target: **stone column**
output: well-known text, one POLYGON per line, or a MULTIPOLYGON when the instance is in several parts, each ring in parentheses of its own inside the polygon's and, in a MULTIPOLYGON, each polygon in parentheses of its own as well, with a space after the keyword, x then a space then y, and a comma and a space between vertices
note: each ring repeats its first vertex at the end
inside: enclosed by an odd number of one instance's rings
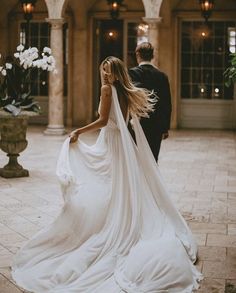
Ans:
POLYGON ((162 19, 161 17, 155 18, 150 18, 144 17, 143 19, 148 25, 149 26, 148 31, 148 36, 149 42, 153 45, 154 49, 154 57, 152 61, 153 64, 158 67, 159 63, 159 24, 160 24, 162 19))
POLYGON ((48 135, 61 135, 65 134, 65 130, 63 120, 64 113, 63 96, 63 19, 46 19, 51 25, 51 33, 50 46, 52 50, 52 54, 56 61, 56 69, 57 73, 50 72, 49 79, 49 113, 48 124, 47 128, 44 133, 48 135))

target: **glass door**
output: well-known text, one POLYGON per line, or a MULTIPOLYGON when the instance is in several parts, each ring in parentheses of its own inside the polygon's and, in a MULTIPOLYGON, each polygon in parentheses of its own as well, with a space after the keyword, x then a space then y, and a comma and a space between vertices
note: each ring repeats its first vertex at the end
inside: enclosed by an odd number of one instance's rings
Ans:
POLYGON ((124 20, 94 20, 93 39, 93 81, 94 79, 93 88, 93 97, 94 101, 93 105, 94 113, 94 117, 98 116, 97 115, 97 111, 99 100, 100 90, 101 82, 100 84, 99 67, 100 63, 108 56, 112 55, 122 59, 128 68, 132 67, 137 65, 135 54, 135 48, 140 42, 147 41, 148 26, 139 20, 124 20))

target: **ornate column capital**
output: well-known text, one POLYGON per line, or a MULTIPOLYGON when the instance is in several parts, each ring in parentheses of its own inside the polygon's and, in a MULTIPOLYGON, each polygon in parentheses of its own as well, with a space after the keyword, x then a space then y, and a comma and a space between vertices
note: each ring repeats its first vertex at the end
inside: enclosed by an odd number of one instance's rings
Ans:
POLYGON ((58 19, 50 18, 46 18, 46 21, 51 24, 51 28, 54 29, 61 29, 64 23, 64 19, 62 18, 56 18, 58 19))
POLYGON ((160 17, 156 18, 152 18, 144 17, 142 18, 144 22, 148 24, 150 29, 157 29, 160 23, 162 22, 162 18, 160 17))

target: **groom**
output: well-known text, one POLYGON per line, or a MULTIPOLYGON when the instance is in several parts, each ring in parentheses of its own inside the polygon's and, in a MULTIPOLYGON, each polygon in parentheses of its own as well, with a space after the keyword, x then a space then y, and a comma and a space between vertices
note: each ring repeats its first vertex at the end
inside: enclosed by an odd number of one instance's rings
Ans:
POLYGON ((158 157, 160 149, 162 139, 166 139, 169 136, 168 131, 170 127, 171 109, 172 109, 171 102, 171 96, 169 83, 168 78, 166 75, 153 65, 150 63, 153 58, 153 53, 154 49, 152 45, 148 42, 144 42, 137 46, 135 52, 138 65, 139 66, 129 69, 129 74, 134 84, 138 87, 142 87, 154 92, 158 96, 158 100, 155 106, 155 110, 151 113, 149 118, 142 118, 140 122, 148 142, 156 161, 158 161, 158 157))

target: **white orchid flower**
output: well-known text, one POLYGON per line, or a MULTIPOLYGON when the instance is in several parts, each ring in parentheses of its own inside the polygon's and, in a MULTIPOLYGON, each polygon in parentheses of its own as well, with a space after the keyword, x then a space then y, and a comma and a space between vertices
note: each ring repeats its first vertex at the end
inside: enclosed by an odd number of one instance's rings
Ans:
POLYGON ((33 67, 32 66, 32 61, 30 60, 26 60, 28 61, 25 61, 24 65, 28 67, 27 68, 33 67))
POLYGON ((5 76, 6 76, 7 73, 5 69, 4 68, 1 72, 2 75, 5 76))
POLYGON ((41 68, 44 70, 47 70, 47 65, 45 64, 43 64, 41 68))
POLYGON ((7 69, 12 69, 12 64, 11 63, 7 63, 5 64, 6 68, 7 69))
POLYGON ((38 52, 35 52, 33 55, 33 59, 37 59, 39 56, 38 52))
POLYGON ((51 72, 54 70, 54 66, 48 65, 48 69, 47 70, 51 72))
POLYGON ((20 53, 16 52, 18 53, 14 53, 14 57, 17 58, 21 57, 20 56, 20 53))
POLYGON ((40 60, 37 60, 37 67, 42 69, 42 67, 45 63, 42 59, 38 59, 40 60))
POLYGON ((2 71, 3 67, 4 66, 0 66, 0 73, 2 71))
POLYGON ((51 54, 52 52, 52 50, 48 47, 44 47, 43 50, 44 54, 45 53, 51 54))
POLYGON ((37 47, 33 47, 29 49, 32 49, 29 51, 34 52, 32 53, 38 52, 38 48, 37 47))
POLYGON ((55 59, 52 55, 48 57, 48 62, 53 63, 55 63, 55 59))
POLYGON ((24 49, 24 47, 21 43, 18 47, 17 45, 17 51, 18 51, 22 52, 24 49))
POLYGON ((38 60, 35 60, 34 62, 33 60, 32 67, 38 67, 39 69, 39 65, 38 60))

